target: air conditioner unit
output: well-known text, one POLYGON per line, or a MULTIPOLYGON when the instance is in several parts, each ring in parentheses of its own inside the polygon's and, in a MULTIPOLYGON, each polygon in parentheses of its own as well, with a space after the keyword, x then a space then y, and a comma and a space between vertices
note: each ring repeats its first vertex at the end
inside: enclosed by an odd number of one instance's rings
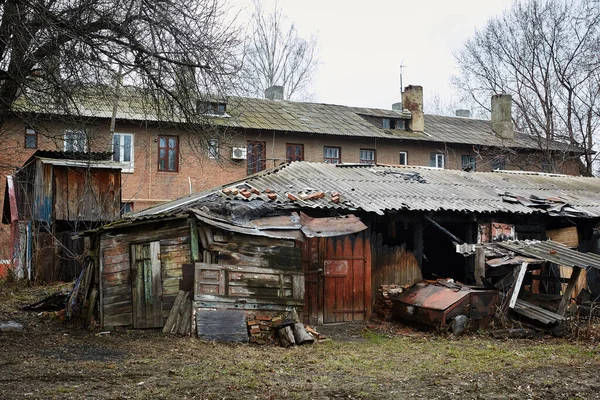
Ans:
POLYGON ((233 147, 232 150, 232 154, 231 158, 234 160, 245 160, 247 157, 247 149, 243 147, 233 147))

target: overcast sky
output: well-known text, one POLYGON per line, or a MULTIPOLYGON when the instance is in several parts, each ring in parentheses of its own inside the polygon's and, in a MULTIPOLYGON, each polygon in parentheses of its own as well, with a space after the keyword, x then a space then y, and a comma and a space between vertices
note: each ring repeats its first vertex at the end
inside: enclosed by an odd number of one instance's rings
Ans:
MULTIPOLYGON (((278 0, 283 12, 294 22, 303 36, 317 35, 319 43, 318 51, 320 63, 314 85, 314 101, 318 102, 390 109, 392 103, 400 101, 400 64, 404 65, 403 84, 423 85, 425 101, 436 91, 445 102, 451 101, 452 95, 449 79, 455 72, 455 64, 452 54, 492 17, 496 16, 512 4, 512 0, 425 0, 413 1, 375 0, 362 1, 344 0, 278 0)), ((265 6, 273 4, 272 0, 264 0, 265 6)), ((238 0, 242 3, 250 4, 250 0, 238 0)))

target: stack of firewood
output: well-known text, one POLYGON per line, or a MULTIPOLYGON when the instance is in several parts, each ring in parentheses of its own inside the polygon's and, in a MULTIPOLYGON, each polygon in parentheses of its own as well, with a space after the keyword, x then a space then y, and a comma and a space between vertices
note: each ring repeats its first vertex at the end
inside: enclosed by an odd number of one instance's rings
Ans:
POLYGON ((247 324, 251 343, 264 344, 271 344, 275 342, 275 331, 273 327, 279 325, 283 319, 280 315, 273 316, 259 315, 249 317, 247 324))
POLYGON ((271 316, 265 315, 255 315, 248 317, 247 323, 250 340, 251 343, 262 344, 274 344, 278 341, 284 347, 313 343, 318 339, 324 339, 318 332, 300 322, 297 314, 294 309, 286 318, 280 315, 271 316))
POLYGON ((375 302, 374 313, 376 317, 383 321, 392 321, 392 313, 393 299, 397 297, 403 291, 403 287, 399 285, 382 285, 377 291, 376 300, 375 302))

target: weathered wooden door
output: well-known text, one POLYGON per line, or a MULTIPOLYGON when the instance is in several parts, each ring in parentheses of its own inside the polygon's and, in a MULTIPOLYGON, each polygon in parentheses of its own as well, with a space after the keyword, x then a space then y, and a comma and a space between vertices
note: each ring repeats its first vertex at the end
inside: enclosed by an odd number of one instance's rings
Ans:
POLYGON ((369 317, 371 308, 371 288, 370 247, 368 237, 363 233, 331 238, 313 238, 303 243, 303 257, 305 276, 305 320, 310 323, 330 323, 363 320, 369 317))
POLYGON ((134 328, 157 328, 163 326, 162 305, 162 288, 160 254, 160 241, 131 245, 132 288, 133 308, 133 324, 134 328))

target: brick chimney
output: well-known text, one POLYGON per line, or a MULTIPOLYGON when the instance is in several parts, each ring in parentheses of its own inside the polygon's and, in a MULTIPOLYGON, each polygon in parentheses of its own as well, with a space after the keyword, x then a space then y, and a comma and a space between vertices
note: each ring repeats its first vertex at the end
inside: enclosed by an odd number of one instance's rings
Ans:
POLYGON ((503 139, 514 139, 514 131, 511 112, 512 102, 512 96, 508 94, 496 94, 491 97, 491 126, 493 133, 503 139))
POLYGON ((470 118, 470 110, 464 109, 460 109, 455 111, 455 115, 458 117, 470 118))
POLYGON ((423 90, 422 86, 416 86, 410 85, 405 87, 402 96, 402 101, 403 107, 411 112, 411 119, 409 123, 409 130, 416 132, 423 132, 424 130, 423 96, 423 90))
POLYGON ((265 98, 272 100, 283 100, 283 86, 274 85, 266 89, 265 90, 265 98))

